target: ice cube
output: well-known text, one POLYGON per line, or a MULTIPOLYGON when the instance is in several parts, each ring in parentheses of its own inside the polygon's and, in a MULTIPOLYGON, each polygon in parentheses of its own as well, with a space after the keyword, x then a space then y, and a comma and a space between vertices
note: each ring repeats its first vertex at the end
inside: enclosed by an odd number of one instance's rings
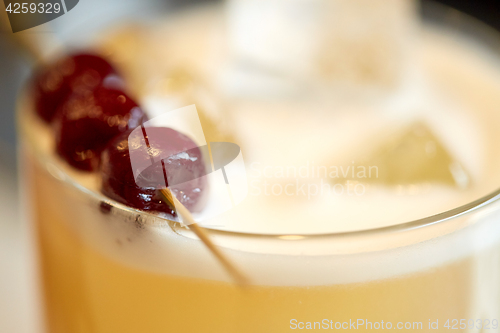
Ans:
POLYGON ((418 19, 417 1, 411 0, 287 0, 229 0, 226 5, 230 45, 235 57, 243 63, 253 63, 266 68, 272 68, 275 73, 285 73, 289 76, 304 77, 311 79, 346 82, 358 85, 374 85, 381 88, 398 86, 410 63, 418 19))
POLYGON ((370 177, 356 180, 363 182, 392 186, 403 185, 413 185, 427 183, 435 183, 462 188, 467 187, 470 181, 470 177, 462 165, 451 155, 440 141, 424 123, 416 122, 409 126, 403 133, 384 143, 370 153, 364 163, 359 164, 367 168, 371 168, 370 177))

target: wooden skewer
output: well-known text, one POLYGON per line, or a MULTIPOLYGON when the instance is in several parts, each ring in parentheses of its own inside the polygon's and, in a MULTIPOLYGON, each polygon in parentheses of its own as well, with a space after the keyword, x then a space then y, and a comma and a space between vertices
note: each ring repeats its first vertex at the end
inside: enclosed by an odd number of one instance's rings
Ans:
POLYGON ((198 225, 187 208, 179 202, 179 200, 171 193, 170 189, 165 188, 160 190, 160 192, 168 202, 169 202, 175 207, 176 211, 183 219, 188 228, 196 234, 197 236, 212 253, 220 262, 237 283, 239 285, 243 287, 248 287, 250 284, 246 276, 241 273, 215 245, 211 240, 206 230, 198 225))

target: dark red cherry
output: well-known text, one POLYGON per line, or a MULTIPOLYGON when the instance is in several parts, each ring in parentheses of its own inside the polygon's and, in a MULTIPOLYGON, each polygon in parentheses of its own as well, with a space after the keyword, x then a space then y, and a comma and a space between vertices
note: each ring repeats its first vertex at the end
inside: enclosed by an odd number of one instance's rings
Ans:
POLYGON ((48 122, 52 121, 58 107, 69 95, 73 91, 91 90, 99 86, 106 77, 111 76, 117 76, 114 68, 105 60, 99 56, 87 54, 79 54, 66 57, 58 60, 52 64, 41 69, 35 76, 33 90, 36 113, 43 119, 48 122))
POLYGON ((157 190, 168 186, 179 201, 191 211, 197 211, 202 207, 206 193, 207 182, 205 177, 206 171, 202 153, 196 144, 188 137, 170 128, 158 127, 135 128, 135 130, 123 133, 111 141, 103 152, 100 171, 102 179, 102 192, 109 197, 132 207, 148 211, 163 212, 176 216, 172 207, 165 203, 157 190), (135 176, 131 165, 136 171, 135 176))
POLYGON ((144 117, 144 113, 133 100, 122 91, 101 86, 95 89, 73 94, 65 100, 58 110, 54 122, 56 150, 69 164, 81 170, 90 171, 97 170, 102 150, 111 139, 119 134, 139 125, 144 117))

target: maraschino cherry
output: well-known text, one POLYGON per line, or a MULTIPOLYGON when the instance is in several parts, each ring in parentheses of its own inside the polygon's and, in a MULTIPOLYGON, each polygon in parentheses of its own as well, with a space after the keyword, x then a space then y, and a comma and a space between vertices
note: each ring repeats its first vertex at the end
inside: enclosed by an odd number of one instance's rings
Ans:
POLYGON ((196 211, 201 208, 207 185, 205 176, 206 172, 201 150, 190 138, 172 129, 163 127, 146 127, 123 133, 111 141, 103 152, 100 170, 102 181, 102 192, 109 197, 132 207, 147 211, 162 212, 175 216, 175 212, 171 205, 166 205, 158 190, 163 187, 168 186, 179 201, 189 210, 196 211), (134 175, 131 160, 131 155, 134 162, 134 167, 137 171, 137 165, 144 166, 139 174, 134 175))
POLYGON ((104 79, 109 76, 117 76, 116 71, 109 62, 98 56, 89 54, 78 54, 62 58, 52 64, 41 69, 35 76, 33 90, 35 109, 41 118, 47 122, 51 122, 60 104, 74 91, 82 91, 94 89, 101 84, 104 79))
POLYGON ((110 140, 121 133, 138 126, 144 118, 144 112, 127 94, 120 90, 99 86, 97 89, 80 92, 73 92, 71 96, 65 100, 59 108, 55 117, 54 122, 56 149, 59 155, 63 157, 69 164, 81 170, 90 171, 98 170, 100 154, 110 140))

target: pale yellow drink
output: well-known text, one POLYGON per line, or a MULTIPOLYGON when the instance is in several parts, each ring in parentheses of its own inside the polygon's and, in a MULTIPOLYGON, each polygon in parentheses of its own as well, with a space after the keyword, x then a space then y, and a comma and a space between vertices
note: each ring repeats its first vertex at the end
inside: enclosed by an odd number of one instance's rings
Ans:
MULTIPOLYGON (((198 244, 187 244, 195 248, 191 254, 202 256, 209 266, 197 270, 201 276, 193 277, 150 271, 129 265, 105 254, 101 246, 94 247, 93 241, 78 234, 78 224, 85 224, 89 218, 98 220, 107 215, 98 209, 99 201, 87 201, 85 206, 96 211, 80 219, 82 211, 61 208, 61 203, 70 206, 83 204, 72 200, 82 198, 69 192, 65 184, 54 183, 54 177, 34 163, 29 166, 35 200, 36 230, 38 241, 48 332, 260 332, 288 332, 295 324, 321 321, 323 328, 361 320, 359 330, 364 331, 368 322, 394 326, 411 325, 410 331, 427 330, 429 323, 439 321, 440 332, 448 319, 478 319, 491 321, 498 318, 498 258, 500 254, 498 243, 485 236, 500 232, 493 215, 483 220, 481 228, 474 226, 455 232, 454 236, 441 237, 423 246, 409 245, 398 254, 397 250, 383 250, 367 260, 362 252, 343 259, 354 262, 358 267, 353 267, 339 259, 341 254, 320 258, 320 262, 310 262, 306 257, 283 261, 269 258, 272 254, 250 251, 246 253, 228 251, 231 257, 254 280, 265 279, 269 269, 268 260, 275 266, 273 274, 282 274, 280 278, 286 284, 291 270, 299 275, 312 266, 316 266, 314 275, 306 275, 305 281, 317 278, 334 283, 299 285, 257 284, 244 291, 225 277, 221 282, 203 278, 202 273, 215 270, 224 275, 218 264, 208 255, 203 255, 204 248, 198 244), (439 251, 458 251, 457 257, 432 267, 422 267, 440 256, 439 251), (363 281, 365 275, 381 275, 385 278, 363 281), (356 282, 335 281, 346 274, 356 282), (74 213, 70 223, 65 215, 69 210, 74 213), (477 245, 480 239, 490 244, 477 245), (406 254, 405 260, 397 259, 406 254)), ((120 250, 140 241, 143 247, 145 242, 172 241, 177 243, 182 236, 170 234, 167 238, 157 237, 144 240, 148 232, 155 233, 152 226, 138 227, 134 221, 129 221, 130 225, 122 235, 110 235, 105 247, 112 248, 121 258, 120 250)), ((281 246, 286 249, 294 242, 303 242, 276 238, 272 247, 281 246)), ((417 239, 428 236, 401 233, 391 237, 417 239)), ((451 229, 466 224, 469 218, 454 220, 451 229)), ((170 256, 179 256, 165 251, 165 263, 176 264, 170 256)), ((188 266, 201 264, 198 260, 187 255, 188 266)), ((153 246, 143 255, 158 255, 158 249, 153 246)), ((341 243, 338 251, 347 246, 342 239, 331 241, 341 243)), ((446 230, 434 230, 437 234, 450 232, 446 230)), ((370 235, 376 241, 381 236, 370 235)), ((478 330, 458 330, 465 332, 473 332, 478 330)), ((437 258, 437 262, 447 258, 437 258)))
MULTIPOLYGON (((300 322, 320 322, 324 325, 324 318, 332 325, 361 319, 365 322, 389 322, 395 326, 400 323, 428 329, 429 321, 439 321, 441 330, 447 319, 484 319, 493 320, 498 312, 492 310, 491 305, 498 302, 496 294, 480 300, 487 286, 499 288, 493 280, 498 274, 497 259, 500 254, 498 245, 443 264, 418 271, 404 274, 373 281, 305 286, 256 285, 245 291, 227 281, 216 281, 193 277, 185 277, 148 271, 120 263, 95 249, 69 226, 60 208, 61 200, 71 206, 71 200, 63 199, 59 184, 54 186, 52 176, 33 164, 34 193, 37 197, 36 204, 37 226, 48 328, 49 332, 178 332, 289 332, 293 318, 300 322), (46 195, 48 186, 61 194, 46 195)), ((364 268, 373 271, 394 269, 382 258, 373 262, 382 266, 364 268)), ((139 236, 132 232, 130 238, 116 240, 116 248, 125 247, 139 236)), ((248 260, 238 260, 243 254, 231 254, 241 267, 248 260)), ((253 254, 253 260, 266 260, 267 254, 253 254)), ((75 215, 71 224, 86 223, 75 215)), ((422 261, 429 260, 427 251, 422 251, 422 261)), ((332 260, 331 264, 341 271, 343 266, 332 260)), ((251 276, 259 276, 264 272, 251 272, 251 276)), ((303 270, 298 259, 297 271, 303 270)), ((394 256, 383 252, 380 256, 394 256)), ((473 228, 465 233, 475 233, 473 228)), ((360 331, 367 326, 360 324, 360 331)), ((276 238, 275 242, 287 242, 276 238)), ((410 266, 419 264, 406 262, 410 266)), ((210 265, 218 264, 210 260, 210 265)), ((354 254, 353 261, 358 260, 354 254)))
MULTIPOLYGON (((50 333, 81 332, 284 332, 312 325, 324 329, 352 328, 352 322, 360 331, 380 328, 430 332, 430 325, 438 325, 437 331, 447 331, 446 324, 462 332, 481 332, 480 326, 489 325, 485 332, 499 331, 494 322, 500 315, 500 206, 493 196, 440 216, 418 220, 471 202, 491 193, 500 183, 500 159, 494 143, 500 123, 497 107, 500 103, 500 72, 496 63, 487 61, 480 52, 441 32, 426 31, 421 53, 422 65, 435 87, 463 97, 464 110, 456 122, 441 126, 459 114, 444 112, 440 119, 433 110, 423 110, 422 118, 443 131, 440 136, 463 161, 475 182, 465 190, 436 186, 429 193, 397 195, 383 191, 353 200, 344 198, 329 202, 278 197, 250 196, 244 204, 218 218, 229 232, 212 231, 213 239, 253 283, 247 290, 238 287, 197 239, 186 230, 159 217, 141 212, 110 201, 98 193, 97 177, 72 171, 52 153, 48 130, 31 118, 29 102, 20 106, 26 190, 32 204, 40 261, 47 327, 50 333), (361 206, 371 208, 356 218, 351 213, 361 206), (252 207, 262 207, 263 214, 256 214, 252 207), (475 151, 477 141, 481 143, 482 152, 475 151), (452 131, 466 129, 463 135, 452 131), (397 225, 410 220, 417 220, 409 224, 397 225)), ((248 101, 237 105, 233 124, 243 135, 242 150, 250 146, 252 137, 246 134, 257 127, 251 120, 265 114, 270 123, 280 121, 280 115, 268 111, 278 105, 259 108, 266 103, 248 101)), ((273 157, 257 150, 251 161, 272 157, 268 165, 276 165, 273 157)), ((273 134, 272 128, 263 126, 260 138, 273 134)), ((320 121, 312 130, 324 130, 320 121)), ((377 122, 377 113, 366 118, 377 122)), ((352 128, 364 129, 362 122, 352 128)))

